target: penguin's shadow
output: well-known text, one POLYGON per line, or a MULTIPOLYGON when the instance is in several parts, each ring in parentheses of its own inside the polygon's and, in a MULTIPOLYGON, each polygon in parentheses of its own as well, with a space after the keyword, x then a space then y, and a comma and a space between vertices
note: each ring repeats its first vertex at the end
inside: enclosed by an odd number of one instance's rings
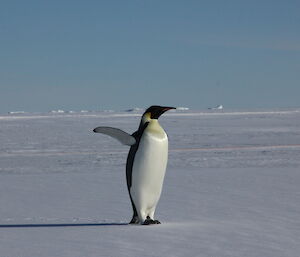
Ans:
POLYGON ((48 224, 0 224, 0 228, 42 228, 61 227, 91 227, 118 226, 128 225, 128 223, 124 223, 113 222, 109 223, 62 223, 52 224, 54 223, 48 224))

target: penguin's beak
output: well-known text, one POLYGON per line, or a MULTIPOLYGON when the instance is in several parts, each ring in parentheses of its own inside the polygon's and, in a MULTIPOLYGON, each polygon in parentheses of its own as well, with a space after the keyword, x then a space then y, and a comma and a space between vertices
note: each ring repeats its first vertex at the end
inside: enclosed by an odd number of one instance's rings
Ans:
POLYGON ((162 109, 163 113, 167 111, 173 109, 177 109, 174 107, 163 107, 162 106, 163 110, 162 109))

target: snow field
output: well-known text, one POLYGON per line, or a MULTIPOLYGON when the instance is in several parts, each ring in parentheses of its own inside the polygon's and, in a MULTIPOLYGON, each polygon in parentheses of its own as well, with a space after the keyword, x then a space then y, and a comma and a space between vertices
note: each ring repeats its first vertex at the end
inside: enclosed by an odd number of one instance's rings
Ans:
POLYGON ((108 137, 92 133, 92 128, 103 125, 118 127, 132 133, 138 126, 140 113, 23 114, 0 117, 0 257, 59 256, 212 256, 251 256, 294 257, 299 256, 300 226, 300 129, 300 112, 296 110, 274 110, 254 112, 199 112, 171 113, 161 117, 160 122, 169 135, 170 145, 169 162, 162 195, 155 216, 164 224, 156 226, 125 225, 131 219, 131 209, 125 181, 125 165, 128 148, 108 137))

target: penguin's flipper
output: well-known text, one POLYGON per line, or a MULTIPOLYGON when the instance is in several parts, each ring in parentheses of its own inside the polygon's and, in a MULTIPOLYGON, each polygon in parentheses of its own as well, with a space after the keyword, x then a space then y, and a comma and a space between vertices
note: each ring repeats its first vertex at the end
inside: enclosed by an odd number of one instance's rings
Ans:
POLYGON ((136 143, 136 139, 132 136, 126 132, 117 128, 107 127, 98 127, 93 130, 96 133, 100 133, 105 134, 112 137, 116 139, 123 144, 126 145, 130 146, 135 144, 136 143))

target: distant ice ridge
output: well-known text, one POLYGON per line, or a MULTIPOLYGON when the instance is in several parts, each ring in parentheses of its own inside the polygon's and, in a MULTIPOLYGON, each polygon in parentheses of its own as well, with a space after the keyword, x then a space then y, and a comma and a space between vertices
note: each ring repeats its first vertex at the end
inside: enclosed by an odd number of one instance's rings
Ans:
POLYGON ((77 112, 82 113, 87 113, 92 112, 87 110, 75 111, 72 110, 68 111, 60 109, 57 110, 51 110, 50 113, 58 114, 62 113, 60 114, 65 113, 72 113, 70 114, 75 113, 79 113, 77 112))
POLYGON ((214 110, 223 110, 223 105, 219 105, 215 107, 211 107, 207 109, 214 110))
POLYGON ((12 111, 8 112, 8 114, 24 114, 27 112, 23 111, 12 111))
POLYGON ((176 110, 181 111, 186 111, 190 109, 187 107, 176 107, 176 110))
POLYGON ((65 111, 63 110, 57 109, 59 110, 55 110, 49 111, 52 113, 65 113, 65 111))
POLYGON ((146 109, 136 107, 135 108, 124 110, 127 112, 134 112, 143 111, 146 109))

